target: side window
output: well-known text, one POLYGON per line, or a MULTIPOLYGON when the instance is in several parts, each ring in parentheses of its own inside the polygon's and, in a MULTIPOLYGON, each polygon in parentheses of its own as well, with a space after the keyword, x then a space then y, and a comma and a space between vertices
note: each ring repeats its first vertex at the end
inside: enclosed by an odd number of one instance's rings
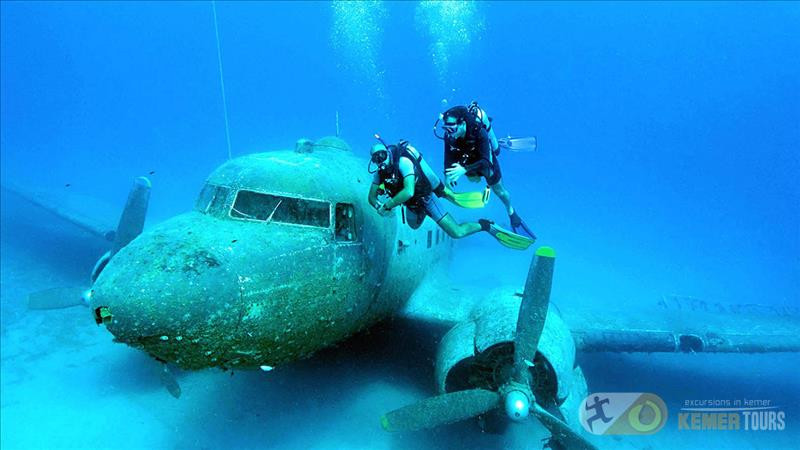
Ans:
POLYGON ((352 204, 341 203, 336 204, 335 213, 335 241, 353 241, 357 240, 356 231, 355 210, 352 204))
POLYGON ((432 231, 430 230, 428 230, 427 235, 427 248, 431 248, 432 244, 432 231))

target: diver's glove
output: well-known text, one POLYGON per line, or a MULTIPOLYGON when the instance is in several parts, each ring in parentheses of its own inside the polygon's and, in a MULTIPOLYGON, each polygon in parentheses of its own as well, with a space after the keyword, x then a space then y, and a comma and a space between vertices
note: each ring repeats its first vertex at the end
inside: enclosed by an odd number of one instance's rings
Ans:
POLYGON ((390 210, 391 209, 386 208, 386 203, 389 201, 381 203, 382 202, 376 202, 375 207, 376 210, 379 215, 383 216, 387 214, 390 210))
POLYGON ((451 186, 454 186, 457 180, 468 171, 461 165, 455 162, 450 168, 446 169, 445 173, 447 177, 448 184, 451 186))
POLYGON ((536 236, 529 228, 517 213, 516 211, 509 216, 513 232, 519 234, 523 234, 523 232, 533 239, 536 239, 536 236))

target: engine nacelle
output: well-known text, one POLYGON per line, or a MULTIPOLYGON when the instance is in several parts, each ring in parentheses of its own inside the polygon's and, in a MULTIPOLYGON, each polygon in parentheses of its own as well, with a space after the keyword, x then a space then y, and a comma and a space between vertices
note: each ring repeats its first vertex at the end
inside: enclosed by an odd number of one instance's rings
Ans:
MULTIPOLYGON (((515 333, 522 294, 507 288, 495 290, 471 312, 469 320, 457 324, 443 338, 439 346, 436 361, 436 383, 439 394, 473 388, 496 390, 508 379, 513 366, 515 333)), ((575 343, 569 330, 551 303, 538 346, 538 351, 531 369, 532 389, 539 405, 557 407, 570 425, 578 426, 577 407, 587 394, 587 385, 581 369, 575 366, 575 343)))

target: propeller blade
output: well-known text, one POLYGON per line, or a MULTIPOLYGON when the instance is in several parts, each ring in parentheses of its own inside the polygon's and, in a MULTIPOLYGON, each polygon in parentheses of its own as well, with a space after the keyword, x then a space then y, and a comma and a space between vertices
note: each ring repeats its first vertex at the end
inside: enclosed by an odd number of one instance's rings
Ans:
POLYGON ((146 177, 137 177, 130 191, 116 231, 111 251, 112 256, 134 239, 142 232, 149 202, 151 183, 146 177))
POLYGON ((481 389, 473 389, 449 393, 429 398, 408 406, 392 411, 381 417, 381 424, 386 431, 411 431, 432 428, 437 426, 464 420, 477 416, 499 406, 501 398, 497 392, 481 389))
POLYGON ((551 433, 554 439, 560 443, 566 448, 572 450, 597 450, 596 447, 561 420, 544 409, 538 404, 534 402, 531 411, 539 420, 551 433))
POLYGON ((159 371, 159 377, 162 384, 165 388, 174 398, 178 399, 181 394, 181 389, 179 384, 173 373, 171 371, 166 363, 161 363, 161 367, 159 371))
POLYGON ((549 247, 539 247, 530 267, 519 312, 515 337, 514 374, 515 381, 528 385, 528 367, 533 364, 534 359, 547 314, 555 260, 555 251, 549 247))
POLYGON ((82 305, 86 306, 86 302, 82 297, 86 290, 85 287, 58 287, 39 291, 28 294, 28 309, 33 310, 43 310, 67 308, 73 306, 82 305))

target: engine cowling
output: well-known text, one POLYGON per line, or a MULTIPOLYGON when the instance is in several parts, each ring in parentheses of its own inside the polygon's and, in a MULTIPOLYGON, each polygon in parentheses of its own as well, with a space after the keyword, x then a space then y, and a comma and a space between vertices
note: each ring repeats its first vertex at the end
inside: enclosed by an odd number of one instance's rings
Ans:
MULTIPOLYGON (((469 319, 456 325, 443 337, 438 349, 436 361, 436 383, 439 394, 474 388, 497 390, 508 378, 513 366, 514 350, 514 339, 522 294, 513 289, 504 288, 494 291, 471 312, 469 319)), ((571 426, 578 426, 578 405, 587 394, 587 385, 581 369, 575 365, 575 346, 572 334, 551 303, 535 357, 530 369, 533 382, 532 390, 538 402, 544 407, 556 407, 571 426)))

